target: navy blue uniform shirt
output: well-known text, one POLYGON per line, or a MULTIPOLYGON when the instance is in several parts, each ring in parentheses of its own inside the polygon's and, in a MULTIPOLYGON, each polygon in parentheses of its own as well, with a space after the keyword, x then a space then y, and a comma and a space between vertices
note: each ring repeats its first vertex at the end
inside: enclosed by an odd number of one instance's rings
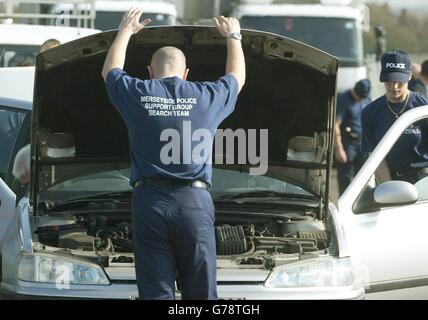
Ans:
POLYGON ((411 79, 408 84, 408 89, 421 95, 425 97, 427 97, 427 89, 424 83, 419 79, 411 79))
MULTIPOLYGON (((391 170, 407 170, 411 169, 411 164, 428 161, 428 129, 425 121, 420 121, 413 124, 406 129, 390 151, 387 156, 387 162, 391 170)), ((387 107, 385 94, 364 108, 361 115, 362 130, 362 149, 366 152, 372 152, 377 144, 396 120, 395 116, 387 107)), ((410 94, 405 111, 428 104, 428 100, 420 95, 410 91, 410 94)), ((390 103, 391 107, 395 113, 399 113, 404 106, 404 102, 396 104, 390 103)))
POLYGON ((112 103, 120 114, 126 124, 128 132, 132 165, 131 172, 131 185, 142 178, 155 178, 159 177, 192 181, 198 179, 211 183, 212 170, 211 157, 213 141, 216 129, 219 125, 234 109, 238 94, 238 84, 236 78, 230 74, 225 75, 214 82, 188 82, 177 77, 149 80, 143 80, 129 76, 125 71, 116 68, 109 71, 106 81, 107 92, 112 103), (160 154, 170 156, 169 163, 160 154), (212 137, 207 136, 208 131, 212 137))
MULTIPOLYGON (((336 120, 342 122, 340 126, 343 140, 347 140, 347 132, 346 128, 350 128, 351 132, 361 137, 362 132, 361 123, 361 113, 364 107, 370 103, 370 99, 366 98, 359 101, 357 101, 352 97, 351 90, 347 90, 343 92, 338 94, 337 101, 337 107, 336 120)), ((358 143, 359 145, 359 141, 355 140, 358 143)))

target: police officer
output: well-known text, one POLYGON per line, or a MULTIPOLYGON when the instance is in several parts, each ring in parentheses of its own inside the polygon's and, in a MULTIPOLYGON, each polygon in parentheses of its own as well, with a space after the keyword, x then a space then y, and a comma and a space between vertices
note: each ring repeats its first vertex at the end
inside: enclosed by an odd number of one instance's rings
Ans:
POLYGON ((191 140, 192 134, 188 136, 181 134, 178 139, 172 134, 169 139, 167 133, 176 132, 180 134, 185 128, 208 130, 213 138, 217 127, 234 109, 238 94, 245 82, 245 62, 241 44, 240 26, 237 19, 220 17, 214 19, 218 31, 226 38, 227 46, 226 72, 224 76, 213 82, 186 82, 188 72, 185 56, 182 51, 174 47, 162 47, 153 54, 149 68, 150 80, 143 80, 129 76, 123 69, 126 50, 130 37, 149 23, 149 18, 139 22, 143 10, 135 7, 125 14, 116 37, 107 55, 102 72, 110 100, 122 117, 128 129, 132 165, 131 183, 134 187, 132 203, 133 237, 135 245, 136 273, 140 299, 174 299, 176 272, 178 271, 183 299, 217 299, 216 276, 216 255, 214 227, 214 206, 208 188, 211 182, 212 167, 209 163, 213 139, 206 140, 208 153, 202 161, 184 159, 197 143, 191 140), (178 110, 178 104, 189 106, 184 110, 178 110))
POLYGON ((425 97, 428 97, 428 60, 424 60, 421 66, 421 70, 419 75, 419 79, 421 83, 421 84, 425 86, 425 90, 421 89, 422 92, 425 93, 425 97))
POLYGON ((412 75, 411 79, 408 84, 408 89, 411 91, 417 92, 418 93, 425 97, 427 97, 427 89, 425 84, 423 80, 425 78, 422 74, 422 69, 421 65, 416 63, 412 63, 411 68, 412 75))
MULTIPOLYGON (((408 83, 411 77, 411 62, 407 53, 399 50, 392 50, 383 55, 381 61, 381 66, 380 81, 384 83, 386 94, 375 100, 363 109, 361 116, 362 128, 362 148, 364 152, 372 152, 377 144, 396 120, 400 116, 407 111, 414 108, 428 104, 428 100, 417 93, 409 91, 408 87, 408 83)), ((425 122, 418 122, 407 128, 388 154, 386 160, 382 162, 376 172, 376 178, 379 183, 390 179, 407 181, 413 183, 417 181, 421 173, 419 169, 428 159, 427 127, 425 122)))
POLYGON ((338 164, 338 181, 340 194, 342 194, 348 186, 356 173, 361 167, 363 160, 361 148, 361 110, 371 101, 369 96, 371 88, 371 84, 368 79, 364 79, 357 82, 352 89, 347 90, 339 94, 337 98, 337 110, 335 132, 336 136, 335 143, 335 158, 338 164))

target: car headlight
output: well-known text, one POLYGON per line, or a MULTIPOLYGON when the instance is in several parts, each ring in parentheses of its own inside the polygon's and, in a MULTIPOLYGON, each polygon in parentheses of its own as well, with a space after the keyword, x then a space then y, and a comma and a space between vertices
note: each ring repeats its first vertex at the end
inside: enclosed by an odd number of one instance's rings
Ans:
POLYGON ((65 284, 92 285, 109 285, 110 283, 107 277, 100 266, 76 259, 71 258, 58 255, 37 253, 23 253, 20 257, 17 272, 17 278, 21 280, 31 282, 54 283, 60 286, 65 284))
POLYGON ((341 259, 329 259, 321 261, 310 261, 287 266, 281 266, 274 269, 272 271, 265 282, 265 286, 273 288, 302 287, 334 287, 349 286, 354 284, 358 278, 357 273, 349 258, 345 258, 341 259))

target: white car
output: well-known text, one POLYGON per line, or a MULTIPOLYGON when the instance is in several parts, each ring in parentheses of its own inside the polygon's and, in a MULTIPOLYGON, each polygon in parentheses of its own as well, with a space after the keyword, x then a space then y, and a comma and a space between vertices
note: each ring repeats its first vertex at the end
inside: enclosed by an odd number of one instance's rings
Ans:
POLYGON ((21 24, 0 24, 0 68, 5 67, 27 66, 34 65, 36 56, 39 51, 41 46, 46 40, 54 38, 64 43, 86 36, 94 34, 99 32, 99 30, 86 28, 63 27, 21 24))
MULTIPOLYGON (((336 207, 329 201, 338 60, 324 52, 278 35, 244 30, 242 41, 247 61, 247 82, 239 97, 236 111, 221 124, 221 128, 234 130, 238 138, 225 144, 225 150, 216 148, 212 194, 216 209, 218 296, 223 299, 352 299, 375 298, 427 298, 428 236, 425 230, 428 220, 428 198, 425 178, 414 185, 395 180, 375 187, 371 182, 374 171, 401 133, 412 123, 428 117, 428 106, 409 111, 399 118, 365 164, 336 207), (249 145, 248 159, 240 159, 227 147, 252 136, 258 141, 256 149, 249 145), (249 175, 250 169, 258 169, 267 164, 267 172, 262 176, 249 175), (262 157, 261 150, 267 151, 268 162, 262 157), (267 129, 268 141, 264 139, 262 129, 267 129)), ((106 32, 61 46, 41 54, 36 70, 31 136, 31 186, 15 207, 15 194, 23 192, 12 178, 0 185, 0 217, 4 228, 0 238, 2 254, 2 272, 1 293, 3 298, 87 298, 128 299, 137 297, 130 210, 132 190, 129 185, 130 164, 126 126, 108 100, 100 71, 108 48, 114 38, 114 32, 106 32)), ((214 80, 224 73, 225 41, 213 27, 162 27, 147 28, 131 38, 125 69, 132 75, 148 78, 147 71, 143 64, 157 48, 175 40, 174 45, 184 50, 191 65, 191 80, 214 80)), ((180 281, 178 277, 176 296, 180 297, 180 281)))
POLYGON ((34 81, 35 66, 27 66, 25 67, 10 67, 0 68, 0 97, 7 98, 15 100, 19 100, 32 101, 33 97, 34 81))
POLYGON ((363 31, 369 30, 368 7, 356 7, 339 3, 342 1, 329 1, 321 0, 303 4, 262 4, 258 2, 249 3, 245 1, 235 7, 232 15, 239 19, 242 28, 273 32, 305 43, 325 51, 339 58, 340 62, 338 74, 338 92, 352 88, 357 81, 367 77, 367 70, 364 60, 363 31))

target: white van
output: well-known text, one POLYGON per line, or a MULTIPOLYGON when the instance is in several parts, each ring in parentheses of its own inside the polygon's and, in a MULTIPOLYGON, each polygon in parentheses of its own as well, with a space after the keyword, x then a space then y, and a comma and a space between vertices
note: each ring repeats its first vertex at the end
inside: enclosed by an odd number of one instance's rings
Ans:
POLYGON ((274 33, 300 41, 332 54, 340 59, 338 78, 338 91, 349 89, 359 80, 367 77, 367 70, 364 64, 363 31, 368 28, 368 11, 366 7, 355 8, 347 5, 351 1, 335 0, 321 0, 322 4, 304 4, 300 5, 290 4, 243 4, 236 7, 233 15, 239 19, 242 28, 258 30, 274 33))
POLYGON ((51 26, 32 25, 20 24, 0 24, 0 67, 9 67, 34 65, 36 56, 41 46, 46 40, 54 38, 63 43, 100 32, 99 30, 86 28, 61 27, 51 26))
MULTIPOLYGON (((108 30, 117 29, 119 25, 124 13, 128 11, 131 7, 138 6, 144 9, 143 17, 152 19, 151 26, 166 25, 172 25, 176 24, 177 16, 177 11, 175 5, 163 2, 145 1, 95 1, 95 28, 105 31, 108 30)), ((69 3, 65 3, 54 6, 53 13, 58 14, 66 14, 73 11, 73 4, 69 3)), ((83 4, 77 7, 83 12, 89 10, 89 4, 83 4)), ((70 21, 70 25, 75 25, 76 21, 70 21)))

